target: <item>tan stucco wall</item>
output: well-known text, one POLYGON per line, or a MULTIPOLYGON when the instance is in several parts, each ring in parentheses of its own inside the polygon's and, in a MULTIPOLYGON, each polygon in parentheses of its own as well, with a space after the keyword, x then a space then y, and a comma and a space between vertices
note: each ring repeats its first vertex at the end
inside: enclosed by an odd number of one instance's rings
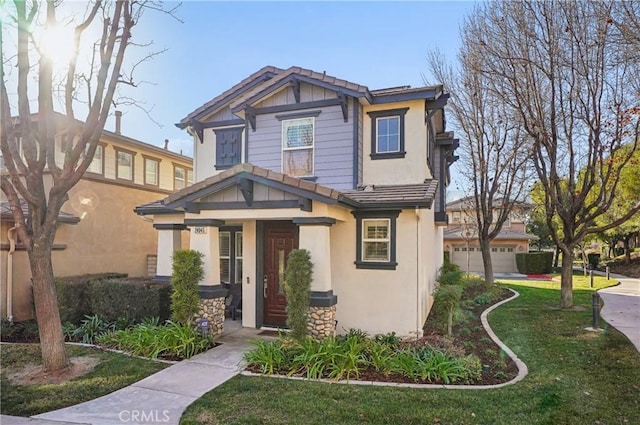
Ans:
MULTIPOLYGON (((68 201, 62 207, 63 211, 73 214, 81 218, 80 223, 74 225, 66 224, 59 224, 55 244, 66 244, 66 249, 53 251, 52 257, 55 276, 67 276, 91 273, 112 272, 126 273, 132 276, 144 276, 147 272, 147 254, 156 254, 157 240, 157 233, 152 224, 133 212, 134 207, 159 199, 159 194, 139 189, 85 180, 81 180, 70 192, 68 201)), ((14 315, 17 320, 31 318, 30 283, 30 274, 26 251, 18 251, 14 256, 14 315)), ((2 251, 2 314, 4 317, 6 306, 6 251, 2 251)), ((188 232, 182 232, 183 248, 189 248, 188 232)), ((2 225, 2 242, 7 244, 6 223, 2 225)))
POLYGON ((427 127, 425 121, 425 105, 423 101, 402 102, 364 107, 363 120, 363 184, 378 184, 382 185, 399 184, 414 184, 431 177, 426 164, 427 152, 427 127), (367 113, 375 111, 401 108, 410 107, 405 116, 405 148, 406 154, 405 158, 371 160, 371 119, 367 113))
POLYGON ((398 265, 395 271, 356 269, 354 263, 356 256, 355 250, 356 220, 335 224, 331 229, 332 243, 332 269, 334 293, 338 296, 336 318, 338 322, 337 329, 339 333, 352 328, 364 329, 371 334, 394 331, 400 335, 410 335, 421 329, 432 303, 431 294, 442 255, 437 255, 438 247, 442 244, 437 242, 438 232, 433 224, 433 213, 429 210, 420 210, 418 225, 419 232, 416 231, 416 215, 414 210, 403 210, 397 220, 397 259, 398 265), (421 246, 420 261, 416 252, 416 243, 421 246))

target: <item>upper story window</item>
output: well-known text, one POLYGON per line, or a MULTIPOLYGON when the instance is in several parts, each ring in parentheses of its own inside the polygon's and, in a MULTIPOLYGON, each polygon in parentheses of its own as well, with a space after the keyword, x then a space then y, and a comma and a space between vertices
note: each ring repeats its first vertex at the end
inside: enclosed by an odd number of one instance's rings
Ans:
POLYGON ((406 154, 405 149, 405 115, 409 108, 403 108, 390 110, 368 112, 372 123, 371 132, 371 159, 403 158, 406 154))
POLYGON ((96 146, 93 158, 88 168, 87 167, 87 172, 103 175, 104 173, 104 145, 100 144, 96 146))
POLYGON ((185 167, 176 165, 174 163, 174 190, 179 190, 192 185, 193 183, 193 171, 185 167))
POLYGON ((154 158, 144 156, 144 184, 148 185, 157 186, 159 185, 159 160, 154 158))
POLYGON ((216 137, 216 158, 215 169, 226 169, 241 162, 241 150, 242 134, 243 128, 227 128, 225 129, 214 130, 216 137))
POLYGON ((282 172, 287 175, 299 177, 308 177, 313 176, 314 170, 314 131, 315 117, 307 117, 282 121, 283 152, 282 155, 282 172))
POLYGON ((455 223, 460 223, 461 221, 461 212, 459 211, 453 211, 452 214, 452 222, 455 223))
POLYGON ((122 150, 116 147, 116 178, 121 179, 133 181, 134 171, 134 153, 130 151, 122 150))

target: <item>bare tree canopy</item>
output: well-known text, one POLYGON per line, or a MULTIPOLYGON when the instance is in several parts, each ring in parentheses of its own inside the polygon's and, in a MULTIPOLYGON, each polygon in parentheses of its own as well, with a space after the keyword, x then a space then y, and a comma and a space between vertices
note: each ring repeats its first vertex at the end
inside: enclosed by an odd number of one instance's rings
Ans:
POLYGON ((119 83, 131 84, 133 69, 125 70, 125 52, 131 45, 131 31, 146 9, 163 9, 160 3, 130 0, 78 2, 14 0, 12 4, 1 0, 2 11, 8 18, 0 21, 0 72, 2 79, 0 90, 0 147, 5 168, 0 177, 1 188, 11 206, 19 241, 27 247, 31 270, 36 318, 38 323, 44 367, 48 370, 57 370, 67 366, 68 360, 64 345, 53 278, 51 251, 56 232, 57 219, 68 192, 79 180, 90 165, 116 93, 119 83), (55 160, 55 144, 64 146, 64 160, 55 160), (83 110, 82 122, 76 119, 75 108, 83 110), (63 114, 55 113, 56 102, 63 110, 63 114), (70 34, 66 40, 59 35, 66 31, 70 34), (45 183, 45 176, 51 174, 51 183, 45 183), (20 206, 24 201, 27 206, 26 211, 20 206))
POLYGON ((458 56, 458 68, 446 64, 445 58, 437 51, 431 53, 428 57, 429 67, 436 80, 443 84, 451 95, 449 102, 449 109, 453 116, 453 124, 460 139, 461 174, 471 188, 470 205, 474 212, 472 227, 480 245, 483 261, 485 281, 489 284, 493 283, 493 268, 491 260, 490 242, 497 237, 516 204, 522 203, 526 194, 526 168, 529 151, 516 120, 510 116, 511 112, 496 94, 489 86, 487 78, 479 71, 483 58, 482 53, 469 48, 466 39, 476 39, 478 34, 462 29, 462 47, 458 56))
POLYGON ((587 235, 614 227, 631 217, 640 209, 640 200, 616 220, 599 227, 595 221, 613 205, 621 170, 626 166, 637 147, 640 124, 639 106, 640 68, 638 60, 638 2, 620 2, 564 1, 546 2, 525 0, 517 2, 504 1, 481 4, 465 23, 465 32, 475 36, 464 39, 469 49, 483 56, 476 69, 487 79, 490 89, 505 103, 533 149, 533 164, 543 190, 547 221, 553 238, 563 255, 561 307, 572 308, 572 272, 574 249, 587 235), (556 214, 560 219, 561 229, 556 228, 552 220, 556 214))

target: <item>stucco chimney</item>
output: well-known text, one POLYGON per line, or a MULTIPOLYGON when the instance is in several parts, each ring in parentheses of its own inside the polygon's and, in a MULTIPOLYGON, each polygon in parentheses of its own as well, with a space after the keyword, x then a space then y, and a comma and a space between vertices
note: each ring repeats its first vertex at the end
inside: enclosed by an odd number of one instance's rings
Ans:
POLYGON ((121 122, 122 112, 117 110, 115 112, 115 133, 117 134, 121 134, 121 122))
POLYGON ((164 142, 164 149, 167 150, 168 150, 169 139, 165 139, 164 142))

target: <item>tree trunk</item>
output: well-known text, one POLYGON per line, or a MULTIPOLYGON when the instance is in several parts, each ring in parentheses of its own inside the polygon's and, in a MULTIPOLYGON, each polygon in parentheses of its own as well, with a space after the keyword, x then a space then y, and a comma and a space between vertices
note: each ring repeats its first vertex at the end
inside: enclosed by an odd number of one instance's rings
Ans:
POLYGON ((492 285, 494 281, 494 275, 493 271, 491 254, 489 241, 484 240, 480 240, 480 245, 483 262, 484 272, 484 279, 487 286, 492 285))
POLYGON ((553 267, 557 269, 558 267, 559 258, 561 251, 559 247, 557 246, 556 245, 554 260, 553 267))
POLYGON ((572 278, 573 274, 573 263, 574 255, 572 249, 563 250, 562 251, 562 260, 561 283, 561 308, 566 309, 573 307, 572 278))
POLYGON ((31 269, 35 309, 38 325, 43 364, 45 371, 55 371, 63 369, 69 365, 69 359, 65 348, 58 306, 56 291, 54 283, 51 256, 51 242, 42 237, 34 242, 29 254, 31 269))
POLYGON ((623 240, 625 252, 625 264, 630 264, 631 262, 631 254, 630 241, 631 237, 632 236, 628 235, 623 240))

